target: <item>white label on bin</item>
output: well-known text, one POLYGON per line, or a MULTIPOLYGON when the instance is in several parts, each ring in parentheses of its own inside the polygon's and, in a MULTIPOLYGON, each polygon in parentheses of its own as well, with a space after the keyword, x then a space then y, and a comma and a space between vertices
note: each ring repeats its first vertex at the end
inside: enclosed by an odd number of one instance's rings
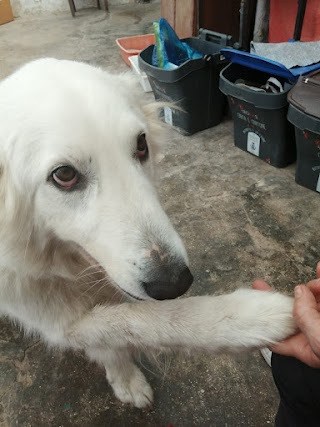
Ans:
POLYGON ((247 139, 247 151, 254 155, 259 156, 260 144, 260 137, 256 134, 253 132, 248 132, 247 139))
POLYGON ((317 183, 316 190, 318 192, 320 192, 320 175, 319 175, 317 183))
POLYGON ((174 124, 173 123, 172 116, 172 112, 171 108, 166 106, 165 108, 164 106, 164 119, 165 123, 169 124, 170 125, 174 124))

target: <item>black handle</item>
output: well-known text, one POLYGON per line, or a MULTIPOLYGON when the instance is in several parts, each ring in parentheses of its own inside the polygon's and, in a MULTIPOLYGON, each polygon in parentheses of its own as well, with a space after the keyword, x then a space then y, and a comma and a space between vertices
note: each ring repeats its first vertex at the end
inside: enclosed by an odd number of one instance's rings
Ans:
POLYGON ((295 26, 294 33, 294 40, 298 41, 301 37, 302 30, 306 7, 307 0, 298 0, 298 8, 295 26))

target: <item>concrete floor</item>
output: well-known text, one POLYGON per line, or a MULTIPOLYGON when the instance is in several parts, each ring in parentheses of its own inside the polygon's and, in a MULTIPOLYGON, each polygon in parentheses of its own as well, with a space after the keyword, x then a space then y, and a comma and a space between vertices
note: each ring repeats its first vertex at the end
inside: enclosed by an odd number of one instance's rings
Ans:
MULTIPOLYGON (((318 229, 319 195, 294 183, 295 165, 279 170, 234 147, 232 122, 226 121, 220 125, 190 137, 184 137, 176 133, 161 164, 160 195, 169 214, 188 247, 195 282, 189 294, 221 293, 243 286, 248 286, 255 277, 264 277, 279 290, 291 292, 293 285, 311 278, 320 252, 318 229)), ((270 371, 258 352, 230 357, 195 356, 191 359, 172 358, 162 372, 144 362, 144 370, 155 392, 155 405, 153 410, 145 412, 122 405, 114 398, 101 369, 87 362, 81 355, 48 351, 42 343, 24 338, 17 328, 3 321, 0 326, 0 426, 91 426, 147 426, 166 427, 171 423, 174 427, 202 426, 223 427, 264 427, 272 425, 278 399, 270 371)), ((115 43, 117 37, 150 32, 152 21, 159 16, 159 4, 141 5, 113 6, 109 16, 95 9, 80 11, 76 19, 72 19, 69 13, 49 16, 19 19, 0 28, 0 77, 4 77, 26 61, 42 56, 81 60, 117 71, 125 71, 126 67, 120 58, 115 43)))

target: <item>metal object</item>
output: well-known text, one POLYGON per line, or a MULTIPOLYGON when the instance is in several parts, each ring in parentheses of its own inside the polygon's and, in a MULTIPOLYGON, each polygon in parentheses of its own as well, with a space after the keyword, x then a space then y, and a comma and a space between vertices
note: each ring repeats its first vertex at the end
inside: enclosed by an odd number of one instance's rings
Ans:
POLYGON ((301 36, 302 28, 305 14, 306 8, 307 0, 298 0, 298 8, 295 26, 294 33, 294 40, 296 41, 300 40, 301 36))

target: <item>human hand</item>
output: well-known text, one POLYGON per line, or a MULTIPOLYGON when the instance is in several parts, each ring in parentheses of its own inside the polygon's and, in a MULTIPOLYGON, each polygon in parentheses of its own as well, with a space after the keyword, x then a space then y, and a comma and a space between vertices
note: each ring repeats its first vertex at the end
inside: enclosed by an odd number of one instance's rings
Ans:
MULTIPOLYGON (((293 315, 300 331, 295 335, 271 347, 272 352, 284 355, 294 357, 313 368, 320 368, 320 261, 317 266, 317 279, 308 282, 307 285, 299 285, 295 287, 294 296, 294 304, 293 315)), ((253 283, 253 289, 268 291, 272 288, 262 280, 258 280, 253 283)))

